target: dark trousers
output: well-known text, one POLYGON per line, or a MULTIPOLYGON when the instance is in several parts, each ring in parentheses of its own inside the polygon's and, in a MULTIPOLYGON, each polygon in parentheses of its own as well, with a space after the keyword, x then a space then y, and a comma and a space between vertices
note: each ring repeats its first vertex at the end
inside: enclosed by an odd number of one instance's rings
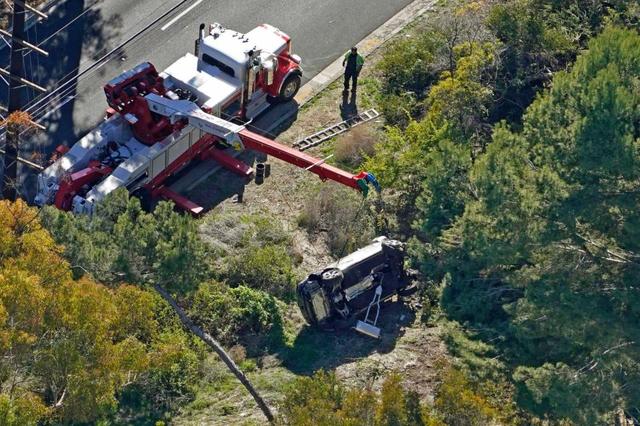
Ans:
POLYGON ((345 72, 344 77, 344 88, 345 90, 349 90, 349 82, 351 79, 352 89, 354 91, 355 91, 357 87, 358 73, 356 72, 345 72))

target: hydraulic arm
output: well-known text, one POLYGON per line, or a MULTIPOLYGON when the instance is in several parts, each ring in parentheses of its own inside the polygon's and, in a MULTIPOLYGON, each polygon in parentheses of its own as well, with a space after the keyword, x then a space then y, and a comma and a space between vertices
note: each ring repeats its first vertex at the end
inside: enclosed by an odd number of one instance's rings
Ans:
POLYGON ((244 129, 239 132, 240 139, 245 147, 257 151, 262 152, 309 171, 317 175, 323 180, 331 180, 339 183, 362 191, 365 196, 368 194, 368 183, 371 183, 378 192, 380 189, 379 184, 372 174, 365 172, 355 175, 333 166, 327 164, 323 161, 290 147, 283 145, 249 130, 244 129))
POLYGON ((319 176, 323 180, 331 180, 361 191, 366 197, 369 189, 368 184, 373 185, 376 190, 380 191, 379 183, 371 173, 363 172, 355 175, 325 163, 321 160, 295 149, 279 143, 249 130, 244 127, 206 113, 199 108, 195 103, 185 100, 172 100, 153 93, 145 97, 149 105, 150 111, 169 118, 172 125, 180 120, 187 120, 188 124, 216 137, 237 149, 242 147, 264 153, 309 171, 319 176))
POLYGON ((246 148, 267 154, 316 174, 323 180, 332 180, 361 191, 366 197, 370 186, 380 190, 374 175, 364 172, 354 175, 297 150, 250 131, 245 126, 219 118, 224 114, 246 120, 256 117, 274 102, 286 102, 294 97, 301 84, 300 58, 292 54, 290 38, 275 27, 264 24, 245 34, 225 29, 218 24, 212 24, 207 35, 201 30, 195 55, 188 52, 160 73, 151 63, 145 62, 111 79, 103 88, 109 105, 105 120, 57 158, 37 176, 38 191, 34 200, 37 205, 55 204, 59 208, 81 214, 92 214, 95 206, 119 188, 124 188, 142 199, 145 204, 156 198, 172 199, 180 208, 198 215, 204 210, 169 187, 178 174, 195 161, 211 159, 226 168, 244 177, 252 176, 253 169, 238 158, 229 147, 239 151, 246 148))

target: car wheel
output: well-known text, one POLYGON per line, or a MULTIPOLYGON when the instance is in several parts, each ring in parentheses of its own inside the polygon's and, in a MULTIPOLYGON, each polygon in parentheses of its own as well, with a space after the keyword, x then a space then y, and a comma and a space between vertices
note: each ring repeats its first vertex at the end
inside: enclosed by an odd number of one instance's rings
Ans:
POLYGON ((341 270, 337 268, 330 268, 326 270, 321 274, 321 279, 323 287, 332 291, 335 289, 339 288, 344 276, 341 270))
POLYGON ((297 74, 293 74, 286 79, 282 85, 278 98, 280 102, 289 102, 294 98, 298 91, 301 85, 301 77, 297 74))
POLYGON ((397 240, 388 239, 382 242, 382 250, 386 257, 390 259, 395 259, 403 257, 404 249, 404 244, 397 240))

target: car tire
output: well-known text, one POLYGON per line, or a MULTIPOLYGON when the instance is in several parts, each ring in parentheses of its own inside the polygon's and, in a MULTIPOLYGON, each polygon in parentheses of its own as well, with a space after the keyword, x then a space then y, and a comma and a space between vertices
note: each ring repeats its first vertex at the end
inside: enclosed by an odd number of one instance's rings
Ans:
POLYGON ((286 78, 286 79, 282 84, 278 98, 278 102, 288 102, 292 100, 296 95, 301 86, 301 78, 299 74, 293 74, 286 78))
POLYGON ((341 283, 344 278, 344 276, 341 270, 337 268, 329 268, 322 272, 321 277, 321 281, 323 288, 328 289, 332 291, 340 287, 341 283))
POLYGON ((391 239, 387 239, 382 242, 382 250, 384 255, 389 259, 398 259, 404 257, 404 245, 401 241, 391 239))

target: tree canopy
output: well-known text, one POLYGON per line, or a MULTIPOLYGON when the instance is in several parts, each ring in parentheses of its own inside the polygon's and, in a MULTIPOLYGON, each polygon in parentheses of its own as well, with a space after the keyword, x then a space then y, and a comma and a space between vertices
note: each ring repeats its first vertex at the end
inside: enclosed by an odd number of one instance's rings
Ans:
POLYGON ((422 404, 417 393, 404 387, 401 374, 392 372, 386 376, 378 393, 368 386, 360 387, 348 387, 339 382, 334 374, 320 370, 311 377, 300 377, 294 380, 285 391, 285 398, 281 408, 280 422, 286 425, 297 426, 312 425, 327 426, 331 425, 350 426, 362 425, 381 426, 424 426, 509 424, 514 420, 509 418, 509 407, 501 407, 473 386, 464 373, 449 366, 441 364, 442 382, 437 386, 434 404, 422 404))
MULTIPOLYGON (((403 69, 394 79, 383 74, 385 81, 402 89, 412 87, 411 82, 423 84, 423 91, 411 100, 421 104, 404 117, 389 114, 392 126, 367 165, 390 190, 386 193, 387 204, 398 219, 394 231, 413 240, 410 254, 432 285, 425 293, 426 316, 430 321, 442 312, 450 350, 470 367, 475 378, 507 377, 515 386, 515 395, 522 416, 578 424, 611 423, 614 413, 623 410, 628 416, 638 418, 639 370, 637 279, 640 265, 639 232, 640 89, 639 7, 635 2, 545 1, 514 0, 489 4, 478 2, 455 2, 426 29, 435 34, 428 43, 420 39, 401 41, 418 50, 420 69, 403 64, 400 53, 392 52, 390 62, 403 69)), ((402 90, 394 92, 382 83, 383 92, 401 98, 402 90)))
MULTIPOLYGON (((459 214, 428 248, 417 246, 424 260, 438 252, 443 260, 440 273, 449 277, 443 296, 443 306, 452 318, 486 330, 485 337, 502 342, 494 345, 512 371, 522 406, 539 416, 557 420, 568 419, 580 424, 600 423, 619 406, 632 410, 638 407, 640 370, 636 361, 640 357, 638 320, 640 300, 636 287, 640 270, 639 221, 640 195, 640 97, 638 78, 640 71, 640 37, 636 31, 611 27, 595 38, 569 71, 556 73, 552 87, 536 100, 525 113, 521 131, 511 131, 506 123, 497 126, 486 151, 469 170, 465 201, 458 207, 459 214)), ((431 229, 434 219, 440 221, 442 204, 432 194, 448 173, 426 178, 419 204, 419 229, 431 229)), ((455 165, 458 157, 450 154, 444 164, 455 165)), ((449 179, 449 188, 455 188, 456 180, 449 179)))
MULTIPOLYGON (((134 386, 151 386, 156 378, 164 375, 185 357, 198 357, 190 348, 189 339, 161 316, 161 303, 156 296, 130 284, 109 289, 87 277, 74 280, 70 265, 61 255, 63 251, 41 225, 38 211, 28 207, 21 201, 14 203, 0 200, 0 350, 2 354, 0 361, 2 388, 0 395, 0 416, 3 424, 36 424, 46 419, 62 422, 87 423, 113 414, 118 406, 119 394, 134 386), (172 359, 164 356, 169 347, 179 351, 179 356, 172 359)), ((186 369, 180 375, 189 377, 186 369)), ((172 391, 181 391, 178 385, 172 391)))

